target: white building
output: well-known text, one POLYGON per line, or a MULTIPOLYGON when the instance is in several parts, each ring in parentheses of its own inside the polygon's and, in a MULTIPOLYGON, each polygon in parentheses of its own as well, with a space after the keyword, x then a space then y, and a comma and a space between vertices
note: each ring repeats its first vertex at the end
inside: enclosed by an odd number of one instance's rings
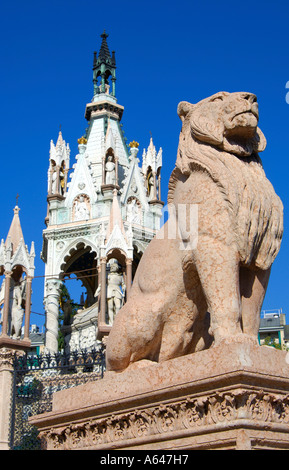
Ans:
POLYGON ((42 258, 45 263, 45 284, 44 301, 46 313, 46 349, 52 352, 58 351, 58 324, 60 295, 63 282, 74 274, 82 282, 85 289, 85 304, 72 319, 70 315, 71 306, 68 300, 61 308, 65 312, 64 331, 66 338, 66 346, 69 350, 94 347, 110 330, 113 319, 121 303, 126 301, 137 265, 143 252, 159 228, 163 205, 160 193, 160 172, 162 164, 162 148, 157 152, 151 140, 147 149, 143 151, 141 166, 138 158, 139 144, 134 141, 127 147, 120 123, 124 108, 118 104, 115 94, 115 53, 110 54, 107 42, 107 34, 103 33, 100 54, 94 53, 93 72, 94 94, 91 102, 86 105, 85 116, 88 122, 88 129, 85 135, 78 140, 78 153, 70 171, 70 149, 60 131, 56 144, 51 141, 48 177, 48 207, 46 219, 46 228, 43 233, 43 243, 42 258))

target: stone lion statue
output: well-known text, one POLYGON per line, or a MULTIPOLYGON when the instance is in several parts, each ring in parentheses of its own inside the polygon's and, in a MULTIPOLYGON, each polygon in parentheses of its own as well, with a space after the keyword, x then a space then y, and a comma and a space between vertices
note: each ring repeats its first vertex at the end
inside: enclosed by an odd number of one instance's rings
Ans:
POLYGON ((269 278, 271 266, 279 250, 283 231, 283 205, 266 177, 258 153, 265 149, 266 140, 258 125, 258 106, 255 94, 240 92, 232 93, 220 92, 195 104, 181 102, 178 107, 178 113, 182 121, 176 165, 169 182, 168 202, 178 227, 177 236, 172 237, 169 228, 171 215, 162 230, 163 236, 156 236, 145 251, 138 268, 128 301, 116 316, 107 344, 107 371, 121 371, 134 363, 138 367, 150 361, 160 362, 217 345, 224 341, 257 341, 261 309, 269 278), (197 238, 193 244, 190 239, 190 207, 197 208, 197 218, 193 227, 197 226, 197 238))

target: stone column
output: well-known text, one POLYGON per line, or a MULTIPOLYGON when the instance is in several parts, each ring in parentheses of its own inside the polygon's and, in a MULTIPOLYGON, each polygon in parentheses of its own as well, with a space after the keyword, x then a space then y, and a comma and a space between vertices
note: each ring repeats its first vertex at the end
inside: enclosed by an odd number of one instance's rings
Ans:
POLYGON ((9 450, 10 433, 11 411, 12 390, 13 384, 13 363, 14 351, 4 348, 0 350, 0 450, 9 450))
POLYGON ((118 157, 115 157, 115 185, 118 186, 118 157))
POLYGON ((53 166, 51 169, 50 167, 49 174, 50 175, 49 182, 48 195, 51 195, 52 193, 52 188, 53 172, 54 174, 53 166))
POLYGON ((114 77, 111 78, 112 84, 112 96, 116 97, 115 96, 115 84, 116 78, 114 77))
POLYGON ((130 292, 132 281, 132 259, 127 258, 126 261, 126 300, 128 300, 130 292))
POLYGON ((29 276, 27 276, 26 283, 26 294, 25 311, 25 315, 24 334, 24 340, 29 340, 29 331, 30 321, 31 301, 31 292, 32 278, 29 276))
POLYGON ((59 304, 60 290, 62 283, 62 281, 58 279, 49 279, 46 283, 46 295, 45 299, 46 321, 46 333, 45 346, 46 350, 52 353, 56 353, 58 350, 58 326, 59 308, 59 304))
POLYGON ((5 285, 4 298, 3 317, 2 332, 2 336, 8 336, 8 318, 9 314, 10 294, 10 289, 12 272, 5 272, 5 285))
POLYGON ((64 183, 63 194, 65 194, 67 190, 67 182, 69 169, 66 169, 65 167, 64 172, 64 183))
POLYGON ((105 75, 103 72, 101 75, 101 92, 104 93, 105 93, 105 75))
POLYGON ((154 187, 153 196, 153 200, 157 199, 157 183, 156 176, 156 172, 153 172, 154 187))
POLYGON ((101 270, 101 295, 100 300, 101 304, 100 315, 100 323, 105 325, 106 321, 106 288, 107 290, 106 281, 106 258, 104 257, 105 258, 101 258, 100 262, 101 270))
POLYGON ((57 165, 56 170, 56 181, 55 194, 60 194, 60 169, 59 165, 57 165))
POLYGON ((158 180, 158 200, 162 201, 161 200, 161 176, 159 173, 158 180))
POLYGON ((102 185, 106 184, 105 183, 105 158, 103 155, 102 160, 102 185))

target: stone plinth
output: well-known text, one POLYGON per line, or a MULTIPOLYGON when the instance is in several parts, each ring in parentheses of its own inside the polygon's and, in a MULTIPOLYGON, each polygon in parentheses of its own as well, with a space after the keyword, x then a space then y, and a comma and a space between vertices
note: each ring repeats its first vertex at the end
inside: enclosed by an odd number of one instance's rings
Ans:
POLYGON ((29 339, 27 340, 14 339, 10 337, 7 335, 4 335, 0 336, 0 349, 5 348, 10 349, 16 351, 28 351, 31 347, 31 342, 29 339))
POLYGON ((129 369, 120 374, 108 373, 102 380, 55 393, 52 412, 32 417, 31 422, 38 427, 44 446, 48 449, 156 450, 207 449, 289 449, 289 354, 271 348, 233 342, 159 364, 147 365, 140 369, 129 369))

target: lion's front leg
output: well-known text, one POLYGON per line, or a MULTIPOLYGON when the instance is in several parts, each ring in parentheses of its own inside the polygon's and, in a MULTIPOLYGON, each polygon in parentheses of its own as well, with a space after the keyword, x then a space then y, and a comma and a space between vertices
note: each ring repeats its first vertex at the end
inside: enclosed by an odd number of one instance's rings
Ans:
POLYGON ((245 267, 241 267, 240 272, 240 287, 242 303, 242 323, 243 333, 251 337, 257 342, 258 334, 260 323, 260 314, 268 283, 270 274, 270 268, 266 270, 262 270, 260 269, 255 271, 245 267))
POLYGON ((237 251, 233 246, 228 246, 217 239, 213 239, 208 236, 202 236, 198 244, 198 248, 194 254, 196 268, 198 273, 211 317, 211 332, 214 337, 214 341, 215 345, 228 338, 240 336, 242 332, 241 327, 241 303, 239 285, 239 261, 237 251))
MULTIPOLYGON (((183 262, 184 267, 191 257, 198 274, 207 304, 207 308, 211 316, 211 330, 216 344, 223 339, 241 334, 241 305, 239 283, 239 256, 235 231, 232 225, 232 218, 223 194, 210 176, 204 172, 193 172, 186 182, 176 188, 176 209, 178 213, 179 204, 184 204, 186 199, 191 204, 197 205, 198 221, 198 234, 196 248, 193 248, 190 254, 184 255, 183 262)), ((191 226, 186 219, 186 227, 191 226)))

